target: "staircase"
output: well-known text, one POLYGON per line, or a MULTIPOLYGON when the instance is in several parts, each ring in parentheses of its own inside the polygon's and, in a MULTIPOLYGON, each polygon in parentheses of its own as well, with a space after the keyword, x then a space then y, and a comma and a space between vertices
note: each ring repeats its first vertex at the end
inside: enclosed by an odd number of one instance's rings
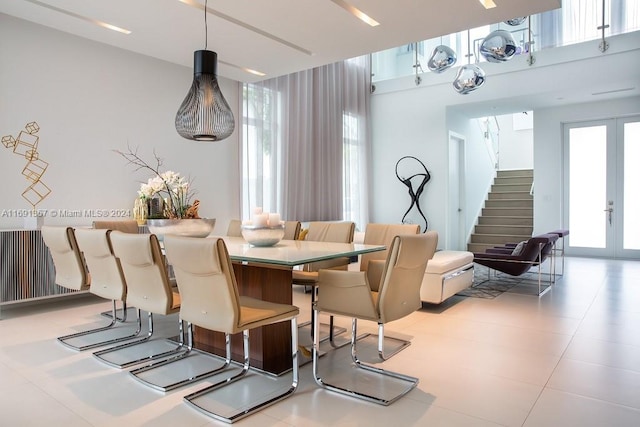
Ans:
POLYGON ((533 170, 510 170, 506 171, 499 171, 486 201, 480 217, 468 245, 468 251, 475 252, 484 252, 486 248, 497 246, 506 243, 516 243, 531 237, 533 230, 533 198, 530 192, 533 181, 533 170))

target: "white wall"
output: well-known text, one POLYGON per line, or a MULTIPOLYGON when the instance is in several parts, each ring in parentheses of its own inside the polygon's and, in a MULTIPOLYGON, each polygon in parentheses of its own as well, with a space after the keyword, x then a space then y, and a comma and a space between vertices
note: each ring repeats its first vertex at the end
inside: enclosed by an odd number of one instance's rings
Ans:
MULTIPOLYGON (((445 228, 444 216, 439 212, 446 208, 447 192, 447 168, 448 134, 443 124, 446 119, 444 109, 434 106, 427 96, 418 96, 424 91, 403 91, 378 95, 373 97, 372 106, 372 145, 371 186, 373 190, 370 194, 371 211, 370 222, 399 223, 411 202, 407 187, 398 180, 395 174, 395 165, 402 156, 413 156, 421 160, 427 168, 431 176, 419 201, 429 223, 429 229, 437 230, 445 228)), ((425 226, 415 207, 407 218, 412 222, 425 226)))
MULTIPOLYGON (((201 202, 200 216, 217 218, 216 232, 223 233, 230 218, 239 216, 239 188, 238 131, 225 141, 206 144, 185 140, 174 129, 174 116, 192 82, 191 69, 94 42, 4 15, 0 15, 0 136, 9 135, 17 136, 27 122, 35 121, 40 125, 38 155, 50 165, 41 180, 52 189, 51 194, 36 207, 49 213, 44 222, 50 224, 88 225, 94 218, 83 216, 76 218, 52 218, 50 212, 61 210, 110 209, 131 209, 140 183, 151 176, 146 172, 137 172, 112 150, 126 150, 128 144, 138 148, 140 154, 149 162, 153 162, 153 152, 164 158, 164 167, 191 177, 201 202)), ((4 217, 0 216, 0 228, 22 228, 23 220, 5 215, 14 210, 29 209, 30 205, 20 196, 29 182, 20 174, 27 161, 0 145, 0 213, 5 210, 4 217)), ((220 79, 221 89, 234 112, 239 111, 239 82, 220 79)))
MULTIPOLYGON (((501 115, 496 117, 500 126, 499 145, 499 169, 504 170, 533 169, 533 142, 534 138, 533 131, 533 127, 526 129, 514 129, 514 119, 519 116, 523 115, 523 112, 506 115, 501 115)), ((529 112, 528 115, 533 116, 533 112, 529 112)))
POLYGON ((612 118, 636 114, 640 114, 640 97, 629 97, 624 99, 588 103, 536 110, 534 117, 535 145, 534 162, 536 166, 534 172, 535 187, 534 208, 534 233, 543 233, 567 226, 563 222, 563 130, 563 124, 567 123, 612 118))

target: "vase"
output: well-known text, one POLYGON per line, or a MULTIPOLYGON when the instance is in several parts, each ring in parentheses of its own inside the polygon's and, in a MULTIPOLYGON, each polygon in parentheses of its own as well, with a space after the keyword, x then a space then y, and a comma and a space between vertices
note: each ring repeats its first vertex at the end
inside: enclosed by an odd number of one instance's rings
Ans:
POLYGON ((267 225, 263 226, 247 225, 242 225, 241 232, 243 237, 250 245, 260 247, 266 247, 273 246, 282 240, 284 236, 284 223, 279 223, 276 225, 271 226, 267 225))
POLYGON ((137 222, 139 226, 145 225, 146 223, 148 214, 147 203, 143 200, 139 198, 135 198, 133 216, 137 222))
POLYGON ((147 224, 149 231, 157 236, 161 241, 165 235, 172 235, 192 237, 207 237, 212 231, 215 225, 215 219, 200 218, 198 219, 147 219, 147 224))
POLYGON ((164 208, 165 208, 163 199, 159 197, 154 197, 147 200, 148 207, 147 205, 148 218, 158 218, 164 216, 164 208))

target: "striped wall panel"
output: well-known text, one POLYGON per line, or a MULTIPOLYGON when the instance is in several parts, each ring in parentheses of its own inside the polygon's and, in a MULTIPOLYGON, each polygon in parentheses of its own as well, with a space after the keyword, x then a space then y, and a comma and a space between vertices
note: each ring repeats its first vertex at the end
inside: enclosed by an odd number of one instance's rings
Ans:
POLYGON ((40 230, 13 230, 11 231, 0 231, 0 303, 14 302, 33 299, 73 293, 78 292, 66 289, 55 284, 55 268, 47 247, 44 243, 40 230))

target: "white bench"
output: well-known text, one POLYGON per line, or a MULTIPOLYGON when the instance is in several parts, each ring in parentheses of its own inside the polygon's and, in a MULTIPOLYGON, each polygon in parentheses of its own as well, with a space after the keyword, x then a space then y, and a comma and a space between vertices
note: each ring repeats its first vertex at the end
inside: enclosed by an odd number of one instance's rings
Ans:
POLYGON ((453 251, 443 250, 435 253, 433 258, 428 262, 422 284, 420 293, 422 302, 438 304, 460 291, 472 285, 474 273, 473 253, 465 251, 453 251))

